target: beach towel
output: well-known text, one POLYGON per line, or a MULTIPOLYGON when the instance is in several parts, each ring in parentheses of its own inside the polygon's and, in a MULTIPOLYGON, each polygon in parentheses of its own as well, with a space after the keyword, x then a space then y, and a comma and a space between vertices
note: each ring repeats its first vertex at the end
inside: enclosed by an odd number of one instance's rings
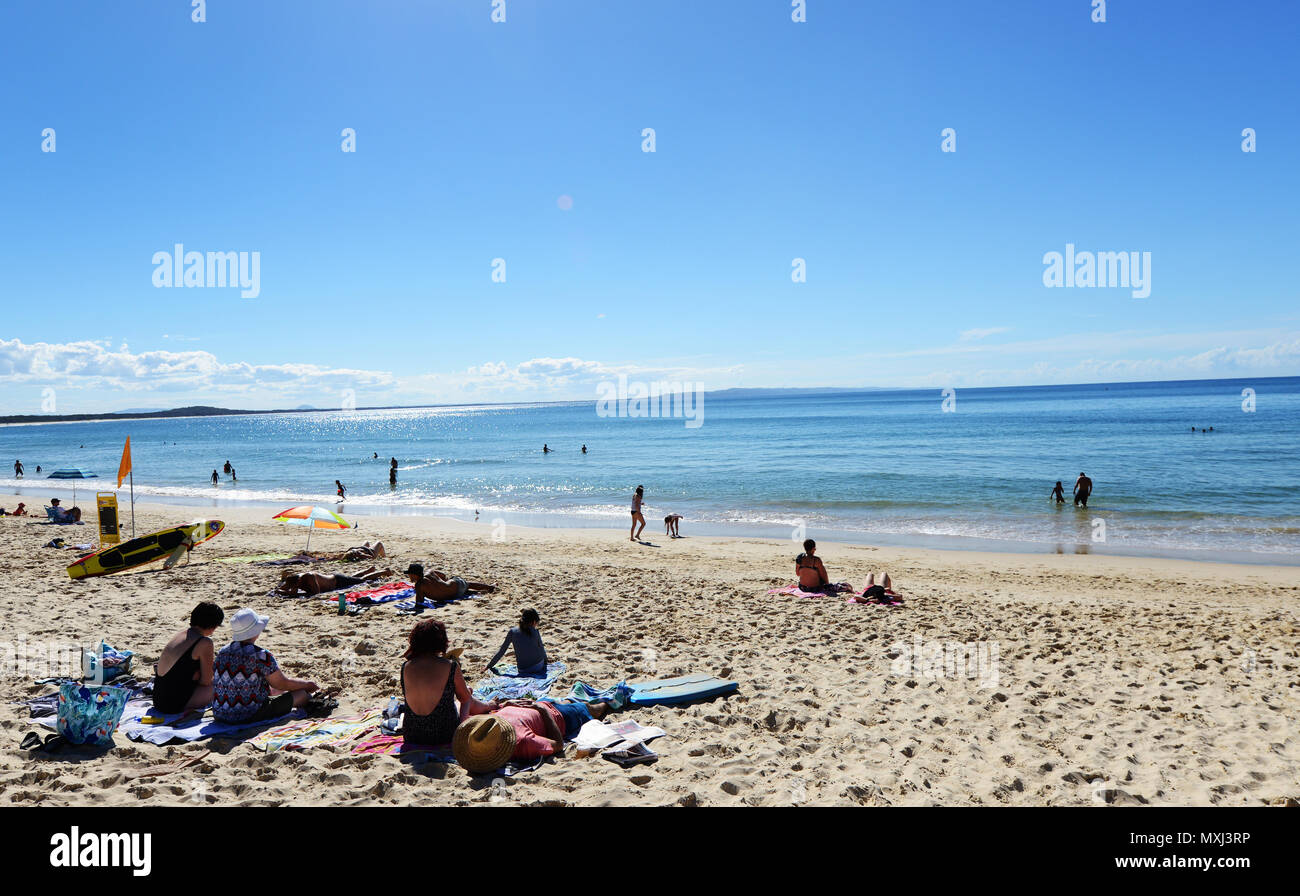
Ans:
POLYGON ((259 734, 244 743, 257 749, 270 752, 280 750, 301 750, 314 747, 339 745, 352 742, 376 727, 383 717, 380 708, 374 708, 360 714, 316 719, 310 718, 277 727, 259 734))
MULTIPOLYGON (((450 745, 430 746, 404 744, 400 735, 379 735, 365 741, 353 748, 352 753, 359 755, 387 755, 402 756, 420 754, 426 754, 429 760, 449 764, 457 764, 450 745)), ((495 777, 511 777, 524 772, 536 770, 542 765, 544 759, 540 757, 527 763, 511 761, 498 770, 485 774, 495 777)))
POLYGON ((474 696, 481 701, 519 699, 538 699, 548 695, 551 687, 566 671, 564 662, 553 662, 548 664, 545 676, 520 676, 515 666, 502 666, 498 674, 485 678, 476 683, 473 689, 474 696))
POLYGON ((619 710, 625 707, 631 699, 632 689, 624 682, 620 682, 612 687, 601 690, 592 687, 580 681, 576 681, 571 690, 571 698, 587 703, 596 702, 608 702, 613 710, 619 710))
POLYGON ((455 763, 451 745, 423 745, 405 744, 401 735, 380 734, 368 738, 353 747, 351 753, 362 755, 406 755, 416 753, 427 753, 432 761, 455 763))
MULTIPOLYGON (((400 581, 365 589, 356 589, 348 591, 345 598, 348 603, 365 604, 372 605, 398 601, 414 597, 414 586, 408 582, 400 581)), ((331 599, 337 602, 337 596, 331 599)))
MULTIPOLYGON (((127 701, 118 728, 130 741, 149 743, 160 746, 175 742, 193 742, 212 737, 225 736, 266 727, 291 717, 300 718, 303 714, 302 710, 296 710, 278 719, 232 725, 219 722, 207 715, 192 719, 178 728, 172 724, 180 719, 182 714, 161 714, 154 710, 151 699, 139 698, 127 701), (160 724, 144 724, 141 719, 150 715, 164 717, 164 722, 160 724)), ((39 718, 38 723, 57 730, 55 717, 39 718)))
MULTIPOLYGON (((30 719, 38 719, 54 716, 57 712, 59 696, 57 691, 53 693, 12 701, 14 705, 26 706, 29 710, 30 719)), ((141 698, 151 697, 152 691, 152 681, 144 683, 129 677, 112 682, 114 687, 128 692, 127 702, 141 698)), ((55 677, 37 680, 36 684, 53 684, 61 688, 64 683, 71 682, 82 685, 81 681, 65 677, 55 677)))
POLYGON ((250 555, 229 557, 215 558, 215 562, 228 563, 262 563, 266 561, 273 561, 290 559, 290 555, 280 554, 263 554, 259 555, 250 555))
MULTIPOLYGON (((811 592, 802 590, 798 584, 793 584, 770 590, 766 593, 798 596, 803 597, 817 597, 828 596, 829 591, 815 591, 811 592)), ((852 586, 845 582, 841 582, 823 587, 827 589, 834 588, 836 593, 853 592, 852 586)))

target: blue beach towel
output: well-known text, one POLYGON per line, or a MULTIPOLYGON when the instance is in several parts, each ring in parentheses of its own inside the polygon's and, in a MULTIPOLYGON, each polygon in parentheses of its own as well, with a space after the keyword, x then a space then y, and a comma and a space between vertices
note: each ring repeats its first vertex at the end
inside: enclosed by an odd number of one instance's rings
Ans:
MULTIPOLYGON (((149 743, 160 746, 175 742, 194 742, 208 738, 255 731, 282 724, 287 720, 304 716, 303 710, 297 710, 276 719, 234 725, 219 722, 208 715, 191 721, 181 727, 173 727, 172 723, 180 719, 182 713, 164 714, 153 711, 152 699, 142 698, 128 701, 117 728, 131 741, 149 743), (140 720, 148 715, 161 716, 165 719, 162 724, 145 724, 140 720)), ((51 718, 42 718, 35 721, 52 728, 56 728, 55 720, 51 718)))
POLYGON ((485 678, 476 683, 473 689, 474 696, 481 701, 519 699, 537 699, 548 695, 550 689, 566 670, 566 665, 562 662, 553 662, 548 664, 545 676, 520 676, 515 666, 501 666, 499 674, 485 678))
POLYGON ((626 706, 631 698, 632 690, 624 681, 600 691, 578 680, 573 686, 571 692, 571 698, 587 703, 594 702, 608 702, 613 710, 620 710, 626 706))

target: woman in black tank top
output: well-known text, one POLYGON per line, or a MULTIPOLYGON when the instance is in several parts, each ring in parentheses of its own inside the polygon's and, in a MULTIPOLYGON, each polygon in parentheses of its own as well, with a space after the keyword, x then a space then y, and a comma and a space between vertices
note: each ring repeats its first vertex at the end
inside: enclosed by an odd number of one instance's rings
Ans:
POLYGON ((156 675, 153 692, 154 708, 163 713, 178 713, 206 706, 213 697, 212 679, 213 675, 214 647, 211 638, 224 619, 224 614, 219 606, 206 602, 198 605, 191 614, 189 628, 172 639, 164 649, 163 654, 155 668, 156 675))

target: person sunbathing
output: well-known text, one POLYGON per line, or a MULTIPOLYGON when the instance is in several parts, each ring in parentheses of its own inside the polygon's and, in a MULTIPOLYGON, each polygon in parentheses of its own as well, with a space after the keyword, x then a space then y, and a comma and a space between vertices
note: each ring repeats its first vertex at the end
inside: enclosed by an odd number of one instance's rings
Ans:
POLYGON ((292 597, 309 596, 330 592, 345 588, 352 588, 365 583, 394 576, 395 572, 391 569, 378 569, 373 566, 354 575, 311 573, 286 573, 274 593, 279 596, 288 596, 292 597))
POLYGON ((886 604, 901 603, 902 599, 901 594, 893 589, 891 579, 888 573, 882 573, 881 583, 877 584, 875 573, 869 574, 861 594, 851 595, 850 600, 857 603, 881 603, 886 604))
POLYGON ((815 556, 816 544, 813 539, 807 539, 803 542, 804 552, 795 559, 795 568, 800 589, 806 592, 816 592, 823 591, 830 585, 829 576, 825 566, 821 559, 815 556))
POLYGON ((381 559, 386 558, 386 551, 383 543, 378 541, 373 545, 366 541, 360 546, 350 548, 342 552, 342 559, 353 561, 381 559))
POLYGON ((403 698, 401 734, 405 743, 428 746, 450 743, 461 717, 493 712, 499 707, 495 700, 486 704, 476 699, 467 686, 458 662, 448 654, 448 637, 444 624, 428 618, 415 625, 411 631, 400 674, 403 698))
POLYGON ((415 587, 415 610, 422 610, 427 601, 432 604, 464 597, 468 594, 491 593, 497 589, 495 585, 467 580, 461 577, 449 577, 435 569, 426 575, 423 564, 413 563, 406 570, 408 579, 415 587))
POLYGON ((165 647, 156 665, 153 695, 154 707, 162 713, 179 713, 207 706, 212 700, 214 693, 213 683, 215 652, 212 636, 224 620, 224 612, 217 604, 202 601, 191 613, 189 628, 174 636, 165 647))
POLYGON ((609 704, 604 702, 585 703, 577 700, 556 700, 545 698, 541 700, 506 700, 495 714, 508 720, 515 730, 516 744, 512 759, 525 761, 563 753, 565 741, 574 739, 585 722, 594 719, 603 719, 609 710, 609 704))

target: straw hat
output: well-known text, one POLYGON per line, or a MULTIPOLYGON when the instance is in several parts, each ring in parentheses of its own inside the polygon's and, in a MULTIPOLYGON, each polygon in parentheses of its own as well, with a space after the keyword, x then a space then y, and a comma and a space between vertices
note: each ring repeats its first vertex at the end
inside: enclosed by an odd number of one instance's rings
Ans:
POLYGON ((508 720, 495 715, 482 714, 467 718, 456 728, 453 739, 453 754, 457 762, 472 774, 491 772, 500 768, 508 762, 516 747, 516 735, 513 727, 508 720))

